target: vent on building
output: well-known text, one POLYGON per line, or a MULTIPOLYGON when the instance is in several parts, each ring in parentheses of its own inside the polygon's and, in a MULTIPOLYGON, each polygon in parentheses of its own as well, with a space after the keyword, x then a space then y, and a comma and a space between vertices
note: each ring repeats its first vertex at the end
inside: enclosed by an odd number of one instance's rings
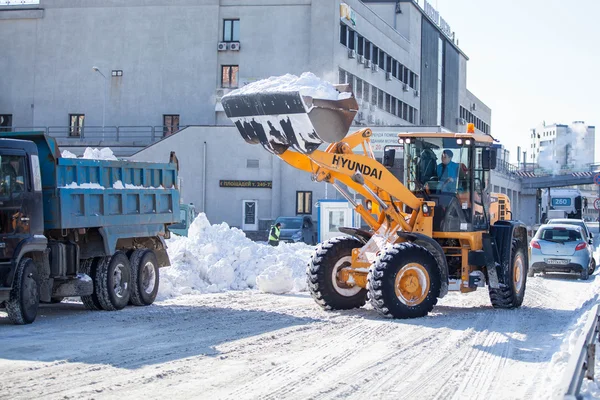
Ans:
POLYGON ((371 68, 372 64, 371 60, 365 60, 364 67, 367 68, 371 68))
POLYGON ((239 51, 240 49, 240 42, 231 42, 229 45, 229 49, 233 51, 239 51))
POLYGON ((477 107, 475 103, 473 103, 471 107, 472 112, 473 111, 476 111, 477 109, 477 107))
POLYGON ((218 51, 226 51, 228 48, 228 43, 226 42, 219 42, 218 45, 218 51))
POLYGON ((349 49, 348 52, 348 58, 354 59, 355 57, 356 59, 356 51, 352 49, 349 49))
POLYGON ((247 159, 247 168, 259 168, 259 160, 253 159, 247 159))

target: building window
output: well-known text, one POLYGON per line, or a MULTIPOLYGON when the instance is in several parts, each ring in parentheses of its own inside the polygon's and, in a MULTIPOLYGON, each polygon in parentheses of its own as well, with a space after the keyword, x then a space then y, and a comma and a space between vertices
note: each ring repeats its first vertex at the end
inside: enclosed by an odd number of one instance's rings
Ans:
POLYGON ((239 65, 222 65, 221 84, 221 88, 234 88, 238 87, 238 81, 239 65))
POLYGON ((342 84, 346 83, 346 74, 344 70, 340 68, 339 71, 339 83, 342 84))
POLYGON ((355 96, 357 99, 361 99, 363 96, 363 81, 359 78, 357 76, 356 81, 356 86, 354 89, 355 96))
POLYGON ((365 48, 364 55, 367 60, 370 60, 371 58, 371 48, 372 44, 367 40, 365 38, 365 48))
POLYGON ((169 136, 179 130, 179 127, 180 115, 174 114, 166 114, 168 115, 163 115, 163 136, 169 136))
POLYGON ((312 191, 297 191, 296 200, 296 215, 303 214, 312 214, 312 191))
POLYGON ((247 159, 247 168, 259 168, 259 160, 255 159, 247 159))
POLYGON ((11 130, 12 124, 12 114, 0 114, 0 132, 6 132, 11 130))
POLYGON ((83 131, 84 121, 85 115, 83 114, 69 114, 69 125, 70 127, 69 136, 74 137, 79 137, 82 135, 83 131))
POLYGON ((372 86, 371 89, 371 104, 375 106, 377 105, 377 102, 378 90, 376 87, 372 86))
POLYGON ((373 45, 372 48, 372 62, 374 65, 378 65, 378 64, 379 56, 378 58, 379 51, 378 47, 373 45))
POLYGON ((363 91, 363 95, 362 99, 367 102, 369 101, 370 85, 366 82, 364 82, 363 91))
POLYGON ((236 19, 225 19, 223 26, 223 41, 228 42, 235 42, 239 41, 240 33, 240 20, 236 19))
POLYGON ((340 43, 345 46, 347 46, 347 32, 348 30, 346 25, 345 24, 341 24, 340 27, 340 43))
POLYGON ((364 39, 363 37, 359 35, 358 38, 358 46, 357 51, 358 55, 364 55, 364 39))

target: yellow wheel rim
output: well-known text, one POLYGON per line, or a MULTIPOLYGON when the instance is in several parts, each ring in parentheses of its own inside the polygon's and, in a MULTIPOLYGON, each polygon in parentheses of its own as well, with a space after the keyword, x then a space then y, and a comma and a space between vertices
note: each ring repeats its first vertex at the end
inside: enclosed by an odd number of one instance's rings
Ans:
POLYGON ((524 268, 523 257, 519 254, 515 259, 513 269, 513 278, 514 286, 516 291, 519 292, 522 286, 523 282, 523 276, 524 268))
POLYGON ((430 290, 430 278, 428 272, 423 265, 416 263, 411 263, 402 267, 397 273, 395 281, 395 293, 399 300, 404 304, 410 306, 415 306, 423 302, 430 290))

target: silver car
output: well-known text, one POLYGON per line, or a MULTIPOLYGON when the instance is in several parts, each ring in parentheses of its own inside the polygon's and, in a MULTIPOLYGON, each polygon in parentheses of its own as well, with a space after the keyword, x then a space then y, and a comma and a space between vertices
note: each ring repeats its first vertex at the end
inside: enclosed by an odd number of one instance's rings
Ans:
POLYGON ((589 243, 588 249, 592 258, 592 265, 590 269, 590 276, 595 270, 596 266, 596 262, 594 258, 593 236, 584 220, 580 219, 552 219, 548 221, 548 224, 557 224, 576 225, 581 227, 583 231, 584 235, 584 240, 589 243))
POLYGON ((531 275, 537 272, 574 272, 580 274, 581 280, 587 280, 592 266, 592 259, 588 248, 590 245, 584 232, 580 226, 563 224, 547 224, 540 227, 535 236, 530 243, 530 267, 529 271, 531 275))

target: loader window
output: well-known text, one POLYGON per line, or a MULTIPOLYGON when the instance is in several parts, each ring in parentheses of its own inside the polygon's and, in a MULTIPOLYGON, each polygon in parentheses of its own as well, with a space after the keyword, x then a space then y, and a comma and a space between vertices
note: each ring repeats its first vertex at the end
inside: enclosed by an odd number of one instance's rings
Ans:
POLYGON ((0 156, 0 198, 8 199, 20 196, 25 190, 25 176, 24 158, 23 156, 9 155, 0 156))

